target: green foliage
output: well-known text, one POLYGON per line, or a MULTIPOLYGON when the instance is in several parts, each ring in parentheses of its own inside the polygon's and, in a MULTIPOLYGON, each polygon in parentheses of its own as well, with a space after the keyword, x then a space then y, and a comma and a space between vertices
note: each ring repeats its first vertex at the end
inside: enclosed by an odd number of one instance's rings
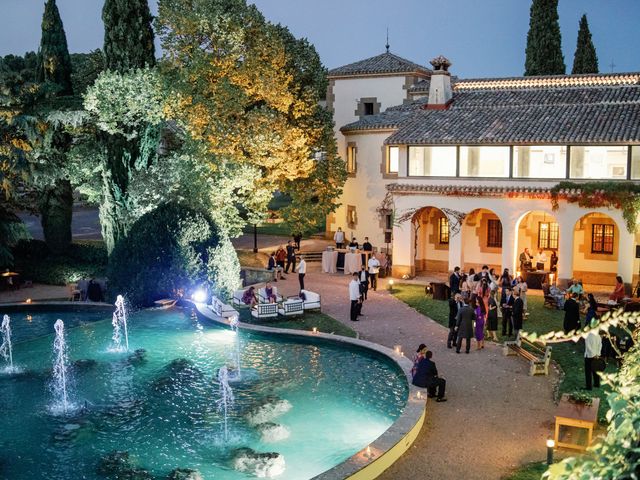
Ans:
POLYGON ((271 327, 307 331, 312 331, 315 326, 319 332, 326 333, 330 333, 347 337, 356 338, 357 335, 355 331, 337 320, 323 313, 315 311, 307 312, 301 317, 290 319, 275 318, 263 319, 257 319, 252 317, 248 309, 243 309, 239 311, 241 322, 245 323, 262 325, 271 327))
POLYGON ((504 478, 504 480, 540 480, 543 474, 548 468, 547 464, 542 462, 534 462, 536 463, 531 463, 519 468, 513 473, 507 477, 504 478))
POLYGON ((67 44, 66 36, 63 25, 55 0, 47 0, 42 22, 42 34, 39 52, 38 51, 37 80, 39 83, 49 82, 56 85, 59 88, 58 95, 73 95, 71 76, 71 62, 67 44))
POLYGON ((240 265, 238 257, 230 240, 226 237, 222 237, 219 244, 214 248, 208 249, 208 271, 209 283, 214 294, 221 300, 228 301, 233 296, 233 292, 241 287, 240 270, 240 265))
POLYGON ((559 198, 563 199, 570 203, 575 203, 584 208, 609 208, 621 210, 629 233, 635 233, 637 225, 637 219, 640 212, 640 186, 630 182, 595 182, 577 183, 564 181, 551 188, 551 201, 553 210, 556 211, 559 207, 559 198), (561 190, 570 193, 564 193, 560 195, 561 190))
POLYGON ((29 238, 29 234, 23 222, 11 210, 7 208, 7 205, 0 201, 0 268, 5 268, 13 265, 14 259, 11 249, 20 241, 29 238))
POLYGON ((577 43, 572 70, 572 74, 599 73, 598 60, 595 47, 592 40, 592 36, 590 32, 586 15, 585 13, 581 18, 579 25, 579 30, 577 39, 577 43))
POLYGON ((37 240, 30 241, 20 241, 13 250, 15 258, 15 269, 21 273, 23 279, 31 280, 35 282, 54 285, 64 285, 70 282, 75 282, 83 278, 91 278, 104 277, 106 273, 107 261, 106 251, 104 244, 92 242, 75 243, 62 255, 52 254, 45 242, 37 240))
POLYGON ((153 18, 150 12, 147 0, 106 0, 103 7, 102 16, 105 28, 104 45, 105 66, 109 70, 125 73, 129 70, 155 66, 155 51, 153 30, 151 24, 153 18))
POLYGON ((52 186, 44 187, 41 191, 38 200, 44 237, 51 251, 57 254, 63 253, 70 247, 72 239, 71 225, 72 221, 73 197, 73 192, 71 184, 68 180, 58 179, 52 186))
POLYGON ((570 402, 578 404, 583 404, 588 406, 592 405, 593 401, 593 396, 586 393, 582 391, 574 391, 569 393, 567 398, 570 402))
POLYGON ((141 217, 131 228, 129 234, 118 243, 109 258, 108 275, 111 295, 125 294, 132 305, 139 306, 151 306, 155 300, 165 297, 175 297, 179 291, 188 291, 198 285, 206 283, 209 277, 210 252, 219 245, 219 234, 212 221, 204 214, 192 208, 174 202, 164 204, 141 217))
POLYGON ((530 11, 530 24, 527 39, 525 67, 525 76, 552 75, 565 74, 565 65, 561 47, 561 34, 557 9, 559 0, 533 0, 530 11))
POLYGON ((88 53, 74 53, 70 55, 72 68, 71 78, 73 89, 76 95, 84 95, 86 91, 95 81, 101 72, 105 70, 105 62, 103 53, 99 48, 88 53))

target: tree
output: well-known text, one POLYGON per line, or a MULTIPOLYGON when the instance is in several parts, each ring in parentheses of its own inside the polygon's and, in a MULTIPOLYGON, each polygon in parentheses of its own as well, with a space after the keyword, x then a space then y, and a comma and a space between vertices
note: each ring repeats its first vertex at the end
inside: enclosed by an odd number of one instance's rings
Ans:
POLYGON ((254 6, 248 6, 244 0, 160 0, 157 24, 166 60, 161 67, 170 93, 167 110, 188 135, 189 139, 202 145, 201 158, 208 163, 212 173, 212 195, 220 198, 220 191, 231 191, 232 196, 214 204, 219 209, 227 209, 228 214, 220 217, 222 231, 232 236, 239 233, 238 225, 247 222, 254 223, 264 216, 267 204, 275 190, 283 191, 300 179, 308 178, 316 168, 313 157, 321 148, 325 125, 318 104, 322 68, 308 68, 313 62, 310 51, 283 34, 283 28, 268 23, 254 6), (249 208, 240 208, 246 199, 249 208))
POLYGON ((561 48, 561 34, 557 9, 559 0, 533 0, 530 11, 530 25, 527 37, 525 69, 524 76, 549 75, 565 74, 566 69, 561 48))
POLYGON ((573 63, 572 74, 577 74, 598 73, 599 71, 597 54, 592 40, 592 36, 590 32, 586 15, 584 13, 580 20, 577 40, 577 44, 573 63))
MULTIPOLYGON (((50 156, 60 156, 57 160, 49 159, 49 165, 45 165, 47 172, 43 178, 51 174, 50 182, 45 181, 39 192, 39 208, 44 236, 48 246, 54 253, 62 253, 69 247, 72 238, 71 229, 73 202, 73 191, 70 179, 55 175, 56 169, 51 167, 65 162, 65 151, 69 149, 70 139, 64 132, 52 131, 46 137, 50 141, 46 150, 50 156)), ((57 96, 73 96, 71 77, 71 62, 64 29, 55 0, 47 0, 42 21, 42 33, 36 73, 36 80, 41 83, 45 83, 52 86, 57 96)))
MULTIPOLYGON (((139 132, 132 126, 125 126, 126 132, 113 134, 106 132, 101 135, 101 142, 105 152, 102 158, 101 170, 103 183, 100 216, 103 237, 110 253, 118 241, 126 235, 130 225, 127 221, 130 208, 129 188, 134 170, 140 170, 148 167, 154 155, 145 155, 146 151, 153 150, 157 145, 141 145, 139 132)), ((106 0, 103 10, 103 19, 105 27, 104 46, 105 65, 108 70, 116 74, 126 75, 137 69, 152 68, 155 64, 155 52, 153 34, 151 25, 152 17, 146 0, 106 0)), ((129 88, 130 84, 123 82, 123 88, 129 88)), ((143 128, 144 132, 151 133, 151 129, 143 128)))

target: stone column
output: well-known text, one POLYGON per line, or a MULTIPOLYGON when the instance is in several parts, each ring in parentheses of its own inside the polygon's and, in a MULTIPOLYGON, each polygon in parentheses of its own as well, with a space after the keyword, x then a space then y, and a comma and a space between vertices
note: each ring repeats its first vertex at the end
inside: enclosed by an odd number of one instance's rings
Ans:
POLYGON ((557 274, 557 286, 562 287, 567 286, 567 282, 573 278, 574 236, 575 222, 568 219, 564 219, 559 216, 557 218, 559 226, 559 246, 557 254, 558 255, 557 274))
POLYGON ((618 223, 620 235, 618 246, 618 264, 617 271, 618 275, 621 275, 625 283, 627 294, 631 293, 633 277, 636 272, 634 271, 635 247, 635 236, 636 235, 629 233, 624 223, 618 223))
POLYGON ((394 225, 393 230, 393 244, 392 273, 394 277, 399 278, 406 274, 411 276, 415 275, 415 230, 413 224, 408 220, 399 225, 394 225))
MULTIPOLYGON (((448 267, 449 273, 453 271, 456 266, 463 268, 462 247, 462 227, 460 227, 459 231, 453 234, 452 235, 451 228, 449 232, 448 259, 448 267)), ((449 224, 452 225, 452 220, 449 218, 449 224)))
POLYGON ((516 222, 511 218, 505 218, 500 218, 502 226, 502 269, 508 268, 511 275, 515 277, 516 267, 515 256, 516 222))

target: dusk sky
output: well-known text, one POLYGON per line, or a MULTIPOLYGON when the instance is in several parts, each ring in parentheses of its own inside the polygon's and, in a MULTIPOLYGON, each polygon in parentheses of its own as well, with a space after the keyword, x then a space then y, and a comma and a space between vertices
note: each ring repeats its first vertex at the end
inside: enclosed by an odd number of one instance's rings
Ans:
MULTIPOLYGON (((398 0, 394 1, 370 0, 255 0, 256 4, 269 20, 287 25, 296 36, 308 38, 317 48, 325 65, 331 68, 383 53, 387 26, 389 30, 391 52, 426 66, 431 58, 442 53, 453 61, 452 73, 464 77, 511 76, 522 75, 524 68, 524 55, 531 0, 398 0)), ((640 71, 640 28, 636 25, 640 15, 640 0, 560 0, 559 9, 565 63, 569 72, 572 64, 580 15, 587 13, 602 72, 610 72, 612 61, 614 72, 640 71)), ((0 55, 36 50, 39 42, 43 0, 0 0, 0 55)), ((71 52, 85 52, 101 47, 103 36, 101 17, 102 0, 58 0, 71 52)), ((152 11, 156 9, 155 0, 151 0, 152 11)))

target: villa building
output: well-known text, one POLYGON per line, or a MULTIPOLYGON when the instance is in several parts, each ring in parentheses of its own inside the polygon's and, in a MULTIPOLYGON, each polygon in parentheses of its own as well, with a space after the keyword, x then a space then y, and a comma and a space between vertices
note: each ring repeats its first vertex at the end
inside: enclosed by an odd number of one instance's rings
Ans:
POLYGON ((533 253, 543 250, 550 257, 552 251, 558 255, 557 279, 579 278, 585 283, 613 285, 618 274, 628 283, 636 283, 640 264, 635 249, 640 243, 639 231, 629 231, 620 209, 582 208, 576 200, 582 195, 581 190, 559 191, 556 208, 552 208, 552 189, 562 181, 640 182, 640 73, 472 79, 458 79, 449 74, 450 61, 443 57, 434 58, 431 70, 387 52, 380 55, 329 71, 328 107, 333 112, 340 155, 346 160, 348 176, 338 210, 327 218, 327 231, 334 231, 339 227, 360 241, 367 235, 375 246, 392 254, 394 276, 451 271, 455 265, 467 269, 487 264, 498 269, 509 268, 512 273, 519 270, 518 254, 526 247, 533 253))

